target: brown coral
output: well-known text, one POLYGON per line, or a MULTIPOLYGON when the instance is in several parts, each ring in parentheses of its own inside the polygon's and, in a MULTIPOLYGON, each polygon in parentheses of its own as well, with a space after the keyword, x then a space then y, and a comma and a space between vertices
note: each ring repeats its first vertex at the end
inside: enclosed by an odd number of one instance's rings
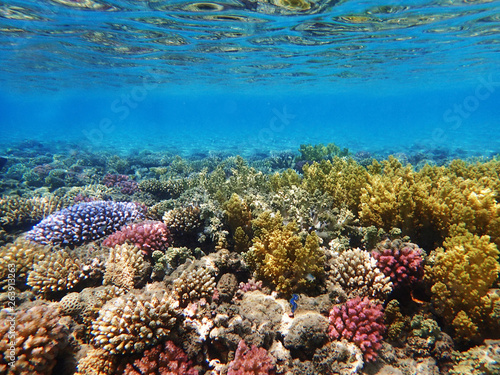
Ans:
POLYGON ((63 208, 70 204, 68 199, 55 196, 43 197, 25 198, 14 196, 9 196, 0 198, 0 226, 18 226, 34 224, 38 222, 54 212, 63 208))
POLYGON ((205 297, 212 296, 216 285, 214 276, 213 276, 208 268, 200 267, 184 271, 180 277, 174 281, 174 291, 177 296, 181 306, 185 306, 191 301, 205 297))
POLYGON ((144 266, 144 261, 141 249, 133 245, 127 244, 117 245, 110 249, 110 253, 106 265, 106 270, 104 276, 104 284, 114 284, 120 288, 131 289, 137 284, 141 275, 141 271, 144 266))
POLYGON ((97 347, 103 349, 111 354, 127 354, 143 352, 147 348, 154 345, 168 336, 177 319, 176 309, 178 302, 173 299, 163 290, 157 290, 148 292, 136 293, 131 292, 108 302, 102 307, 96 320, 92 322, 92 343, 97 347))
POLYGON ((52 306, 43 304, 16 312, 15 317, 4 312, 0 316, 0 373, 11 375, 20 374, 41 375, 50 374, 56 363, 57 354, 67 345, 67 338, 68 332, 66 326, 59 323, 59 311, 52 306))
POLYGON ((33 269, 28 275, 27 284, 32 287, 33 291, 39 293, 47 293, 72 290, 85 280, 89 278, 97 278, 101 275, 100 266, 96 266, 96 259, 90 259, 87 263, 78 258, 76 250, 66 249, 60 249, 56 248, 42 259, 33 265, 33 269))
POLYGON ((32 269, 33 264, 35 264, 39 261, 50 251, 50 247, 37 244, 27 241, 22 238, 18 238, 15 242, 0 247, 0 287, 4 288, 8 279, 7 275, 14 269, 16 283, 20 288, 25 287, 25 284, 28 272, 32 269))

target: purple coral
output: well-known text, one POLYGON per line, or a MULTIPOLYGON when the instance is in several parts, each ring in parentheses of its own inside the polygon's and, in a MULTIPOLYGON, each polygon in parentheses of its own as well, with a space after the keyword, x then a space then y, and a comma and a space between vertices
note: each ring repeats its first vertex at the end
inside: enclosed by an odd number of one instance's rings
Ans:
POLYGON ((267 351, 263 348, 258 348, 254 345, 252 345, 251 349, 247 346, 243 340, 241 340, 236 351, 234 360, 229 363, 228 375, 270 375, 275 374, 274 370, 275 366, 273 358, 268 355, 267 351))
POLYGON ((125 175, 117 174, 106 174, 103 179, 102 182, 105 186, 110 187, 115 187, 120 188, 121 193, 129 195, 133 194, 138 190, 138 186, 137 182, 129 179, 129 176, 125 175))
POLYGON ((328 331, 330 338, 338 340, 345 339, 357 345, 363 353, 365 361, 373 361, 377 356, 377 352, 381 347, 381 341, 386 328, 384 324, 383 311, 383 305, 371 301, 365 296, 363 300, 359 296, 349 300, 339 307, 334 307, 330 312, 329 320, 330 324, 328 331))
POLYGON ((168 227, 163 222, 157 221, 146 221, 141 223, 129 225, 114 233, 102 242, 104 246, 112 247, 129 242, 140 248, 144 254, 150 254, 156 250, 165 250, 170 245, 170 233, 168 227))
POLYGON ((139 375, 143 374, 160 375, 198 375, 198 371, 192 366, 192 362, 188 360, 187 355, 171 341, 168 341, 163 344, 159 344, 151 349, 145 351, 142 357, 127 365, 122 375, 139 375))
POLYGON ((27 234, 26 239, 43 244, 64 245, 76 245, 98 239, 116 231, 128 222, 144 217, 143 208, 136 203, 122 202, 95 201, 79 203, 56 212, 43 220, 30 231, 27 234))
POLYGON ((376 250, 372 252, 373 257, 377 260, 377 266, 385 275, 390 277, 395 286, 403 284, 409 285, 422 279, 424 270, 423 265, 422 250, 415 244, 398 240, 391 241, 387 240, 378 244, 376 250))

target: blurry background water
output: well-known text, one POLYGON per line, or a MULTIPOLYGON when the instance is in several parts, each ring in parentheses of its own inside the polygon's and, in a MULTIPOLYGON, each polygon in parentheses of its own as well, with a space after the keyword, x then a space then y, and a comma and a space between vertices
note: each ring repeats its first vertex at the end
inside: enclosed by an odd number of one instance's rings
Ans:
POLYGON ((297 149, 303 143, 333 142, 356 151, 372 151, 385 153, 448 150, 460 155, 492 155, 500 152, 500 1, 446 0, 430 1, 240 0, 208 2, 180 1, 103 1, 83 0, 17 1, 0 2, 0 56, 2 63, 0 78, 0 148, 28 139, 72 142, 77 147, 111 150, 121 153, 142 149, 167 150, 184 155, 195 153, 203 155, 215 150, 247 155, 297 149))

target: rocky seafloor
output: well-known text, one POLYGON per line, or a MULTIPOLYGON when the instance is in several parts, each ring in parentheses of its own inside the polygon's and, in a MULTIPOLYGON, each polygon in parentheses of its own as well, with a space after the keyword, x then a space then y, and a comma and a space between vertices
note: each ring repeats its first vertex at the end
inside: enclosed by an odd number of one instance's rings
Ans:
POLYGON ((246 158, 218 152, 180 157, 166 152, 141 151, 128 155, 93 152, 66 144, 48 145, 33 141, 2 149, 0 168, 0 374, 405 374, 500 374, 500 292, 499 288, 500 202, 500 161, 499 157, 460 159, 460 154, 438 150, 389 156, 350 151, 333 145, 303 145, 299 150, 246 158))

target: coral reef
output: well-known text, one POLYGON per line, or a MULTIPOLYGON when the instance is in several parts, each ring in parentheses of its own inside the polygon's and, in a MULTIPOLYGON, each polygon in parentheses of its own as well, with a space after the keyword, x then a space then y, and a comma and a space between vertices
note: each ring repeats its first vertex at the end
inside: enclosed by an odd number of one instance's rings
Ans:
POLYGON ((11 271, 15 270, 15 285, 20 288, 24 289, 27 276, 33 265, 39 261, 50 251, 49 247, 30 242, 22 238, 18 238, 13 242, 1 247, 0 248, 0 285, 1 289, 5 288, 9 277, 7 276, 11 271))
POLYGON ((472 348, 466 352, 461 353, 458 357, 458 363, 450 369, 449 374, 451 375, 474 374, 480 374, 491 375, 500 373, 500 340, 485 340, 484 345, 479 346, 472 348))
POLYGON ((103 283, 116 285, 117 287, 129 290, 139 285, 141 280, 144 266, 144 261, 141 248, 127 243, 121 245, 117 245, 111 248, 108 259, 106 263, 106 268, 103 283))
POLYGON ((318 374, 331 374, 348 375, 357 374, 363 367, 364 363, 363 358, 363 354, 359 348, 354 344, 345 340, 341 340, 328 343, 316 351, 313 357, 314 368, 318 374))
POLYGON ((307 235, 304 245, 296 233, 298 228, 295 223, 289 223, 285 226, 279 213, 274 216, 267 210, 257 218, 253 223, 256 228, 256 235, 253 245, 247 253, 246 258, 249 264, 255 271, 257 277, 275 285, 277 291, 287 295, 294 291, 309 287, 313 284, 314 280, 323 276, 324 270, 323 266, 325 259, 324 254, 319 245, 319 239, 315 233, 307 235))
POLYGON ((138 191, 139 187, 137 182, 129 179, 129 176, 125 175, 106 174, 103 179, 102 182, 105 186, 110 187, 115 187, 119 189, 122 194, 131 195, 138 191))
POLYGON ((230 362, 228 370, 228 375, 270 375, 275 374, 274 367, 275 367, 273 357, 269 356, 266 350, 262 348, 258 348, 254 345, 250 348, 241 340, 236 351, 234 360, 230 362))
POLYGON ((174 282, 173 287, 174 291, 177 296, 181 306, 185 306, 191 301, 205 297, 210 297, 213 293, 216 285, 214 277, 208 268, 200 267, 185 270, 174 282))
POLYGON ((33 269, 28 273, 27 283, 35 293, 41 293, 46 294, 61 291, 70 291, 77 287, 79 284, 88 279, 99 279, 102 275, 102 267, 98 258, 93 258, 87 259, 87 262, 82 261, 80 257, 74 255, 79 252, 69 249, 58 249, 56 248, 33 264, 33 269))
POLYGON ((369 253, 358 248, 343 252, 331 260, 328 278, 331 282, 340 284, 347 292, 351 296, 355 295, 383 299, 392 291, 392 283, 389 276, 385 276, 380 269, 376 266, 377 262, 369 253))
POLYGON ((402 241, 397 239, 393 241, 387 240, 380 242, 377 246, 376 250, 372 252, 373 257, 377 260, 377 266, 385 275, 390 277, 395 287, 402 284, 410 285, 415 283, 423 278, 424 269, 422 256, 423 252, 418 246, 412 243, 402 241))
POLYGON ((67 327, 59 322, 60 318, 58 310, 50 305, 43 304, 17 311, 12 316, 4 311, 0 312, 0 372, 10 375, 19 374, 26 374, 41 375, 50 374, 56 363, 56 356, 66 347, 68 332, 67 327), (14 331, 10 328, 14 326, 14 331))
POLYGON ((113 375, 118 373, 117 368, 117 363, 116 357, 109 355, 109 353, 102 349, 95 349, 93 348, 88 351, 84 357, 80 358, 77 364, 77 372, 73 375, 113 375))
POLYGON ((84 202, 68 207, 49 216, 43 220, 25 235, 27 239, 43 244, 64 245, 69 244, 76 245, 98 239, 114 232, 126 223, 143 217, 143 209, 138 205, 134 203, 100 201, 84 202))
POLYGON ((145 255, 151 255, 154 250, 165 250, 170 245, 170 232, 167 227, 163 222, 155 221, 146 221, 144 222, 131 224, 112 234, 103 241, 103 246, 113 247, 117 245, 121 245, 128 242, 141 249, 145 255))
POLYGON ((345 339, 356 344, 360 348, 363 353, 365 361, 371 361, 375 360, 377 356, 377 352, 382 346, 381 341, 386 329, 383 320, 383 309, 382 305, 372 302, 366 297, 355 297, 339 307, 334 307, 330 312, 329 320, 330 324, 328 332, 331 338, 338 340, 345 339))
POLYGON ((197 232, 203 224, 203 222, 200 216, 201 212, 200 208, 196 206, 190 205, 190 206, 178 208, 165 212, 162 219, 168 227, 177 243, 182 243, 183 238, 197 232))
POLYGON ((142 375, 140 374, 162 375, 166 374, 171 375, 198 375, 199 373, 192 365, 191 361, 189 361, 185 353, 171 341, 168 341, 145 351, 142 357, 128 364, 124 370, 123 375, 142 375))
POLYGON ((500 271, 500 265, 497 259, 500 253, 495 244, 490 242, 489 236, 479 236, 471 234, 462 226, 453 226, 450 231, 451 236, 444 241, 444 248, 438 248, 431 253, 429 265, 425 267, 425 279, 431 284, 432 302, 438 314, 449 324, 454 328, 457 336, 462 339, 469 340, 477 338, 481 333, 496 332, 500 329, 498 320, 492 319, 493 306, 492 295, 488 293, 496 280, 500 271))
POLYGON ((152 252, 153 266, 153 278, 160 278, 171 273, 175 269, 179 266, 184 263, 189 259, 194 259, 193 251, 192 251, 186 247, 170 247, 163 252, 158 250, 152 252))
POLYGON ((175 309, 179 304, 163 290, 156 290, 149 292, 137 293, 131 292, 108 302, 102 307, 96 320, 92 321, 92 344, 107 351, 111 354, 127 354, 143 352, 147 348, 154 345, 169 335, 176 322, 178 313, 175 309))

